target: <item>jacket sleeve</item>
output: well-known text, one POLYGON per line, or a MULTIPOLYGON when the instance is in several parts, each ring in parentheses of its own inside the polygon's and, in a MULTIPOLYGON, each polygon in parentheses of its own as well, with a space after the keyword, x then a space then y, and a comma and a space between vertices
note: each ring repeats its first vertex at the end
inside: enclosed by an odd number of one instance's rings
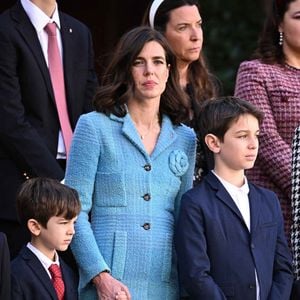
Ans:
POLYGON ((101 147, 99 139, 99 135, 92 121, 87 114, 80 118, 76 127, 72 143, 66 172, 65 183, 78 191, 80 198, 82 207, 75 226, 76 233, 72 241, 71 246, 72 250, 80 269, 80 288, 84 288, 91 280, 94 277, 102 271, 109 268, 99 250, 89 219, 89 213, 92 207, 92 198, 94 190, 95 179, 98 165, 98 161, 101 154, 101 147))
POLYGON ((191 298, 197 300, 225 300, 226 298, 223 292, 210 275, 210 262, 207 253, 207 247, 203 224, 203 220, 200 208, 197 205, 188 194, 184 194, 183 197, 176 231, 175 242, 178 259, 179 271, 181 282, 191 298))
POLYGON ((291 152, 291 146, 283 140, 278 130, 276 122, 274 118, 273 111, 272 102, 269 98, 269 92, 266 85, 265 80, 266 75, 260 69, 258 63, 250 61, 241 64, 238 71, 235 89, 235 96, 243 98, 249 101, 263 111, 264 115, 264 119, 260 127, 260 135, 259 158, 267 175, 282 192, 289 198, 291 191, 291 183, 290 166, 292 153, 291 152))
POLYGON ((185 138, 187 141, 187 148, 186 153, 188 160, 188 165, 189 163, 188 169, 185 173, 181 178, 181 184, 180 189, 176 197, 175 201, 175 205, 176 219, 180 208, 180 204, 182 197, 183 194, 192 187, 193 181, 193 176, 195 164, 196 154, 196 138, 195 134, 193 130, 189 130, 190 134, 186 137, 185 138))
POLYGON ((279 200, 275 201, 278 214, 278 221, 277 236, 276 251, 274 260, 273 273, 273 280, 271 290, 268 297, 268 300, 277 300, 275 299, 289 300, 292 288, 294 277, 293 278, 292 261, 292 257, 288 246, 286 240, 284 232, 283 221, 279 200))

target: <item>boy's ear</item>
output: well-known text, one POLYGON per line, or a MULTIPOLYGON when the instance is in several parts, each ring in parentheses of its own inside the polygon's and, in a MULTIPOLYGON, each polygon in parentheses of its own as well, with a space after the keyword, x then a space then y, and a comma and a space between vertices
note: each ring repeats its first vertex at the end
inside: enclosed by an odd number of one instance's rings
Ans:
POLYGON ((33 219, 29 219, 27 222, 27 226, 32 235, 36 236, 40 236, 39 235, 41 231, 41 226, 37 220, 33 219))
POLYGON ((220 142, 218 137, 213 134, 207 134, 205 137, 205 142, 210 151, 212 151, 214 153, 219 153, 220 149, 220 142))

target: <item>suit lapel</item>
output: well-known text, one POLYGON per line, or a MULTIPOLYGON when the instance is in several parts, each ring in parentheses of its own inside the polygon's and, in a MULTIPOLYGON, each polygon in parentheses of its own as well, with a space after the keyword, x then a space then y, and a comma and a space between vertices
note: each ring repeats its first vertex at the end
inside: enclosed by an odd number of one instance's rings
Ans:
POLYGON ((148 153, 146 152, 141 140, 136 129, 130 116, 128 112, 123 118, 119 118, 114 115, 111 115, 111 118, 118 121, 123 122, 122 131, 125 136, 134 144, 143 155, 147 158, 149 157, 148 153))
MULTIPOLYGON (((156 145, 154 150, 151 156, 152 161, 157 157, 168 147, 174 142, 177 137, 177 135, 173 128, 173 125, 171 121, 168 117, 164 115, 162 121, 161 131, 156 145)), ((124 118, 119 118, 111 114, 111 118, 123 122, 122 130, 124 135, 143 153, 146 158, 149 158, 149 154, 147 153, 141 140, 135 127, 129 114, 127 113, 124 118)))
POLYGON ((150 157, 154 160, 156 158, 168 147, 176 140, 177 136, 176 132, 174 130, 173 125, 170 119, 170 118, 165 115, 163 115, 161 130, 157 143, 153 152, 150 157))
POLYGON ((255 187, 254 189, 253 185, 249 184, 249 203, 250 207, 251 223, 251 233, 254 234, 259 224, 259 220, 261 212, 261 203, 262 199, 260 194, 256 192, 255 187))
POLYGON ((78 282, 75 283, 75 280, 79 280, 76 277, 62 259, 60 259, 60 265, 64 282, 65 286, 65 300, 69 300, 68 299, 72 300, 76 298, 77 300, 77 288, 78 282))
POLYGON ((78 46, 77 39, 75 42, 74 39, 76 33, 72 31, 74 30, 65 17, 60 11, 59 13, 61 29, 61 33, 63 53, 63 65, 64 71, 65 87, 67 95, 66 100, 67 98, 68 111, 71 112, 72 101, 69 99, 73 99, 72 94, 74 89, 72 87, 74 83, 72 79, 76 76, 75 72, 73 68, 76 63, 75 59, 80 59, 80 57, 76 57, 76 50, 78 46))
POLYGON ((53 99, 54 99, 50 76, 41 46, 35 29, 28 17, 26 13, 20 3, 21 2, 17 2, 17 4, 12 8, 11 13, 12 18, 16 24, 16 28, 32 53, 38 65, 43 76, 48 90, 53 99))
POLYGON ((230 195, 219 180, 218 179, 211 171, 207 176, 207 179, 209 183, 216 192, 216 197, 234 213, 237 217, 245 226, 247 228, 246 224, 242 216, 240 211, 233 200, 230 195))
POLYGON ((21 251, 21 255, 24 260, 27 264, 28 266, 36 276, 40 282, 49 293, 53 299, 56 299, 56 293, 51 280, 49 276, 39 260, 38 259, 27 247, 24 247, 21 251))

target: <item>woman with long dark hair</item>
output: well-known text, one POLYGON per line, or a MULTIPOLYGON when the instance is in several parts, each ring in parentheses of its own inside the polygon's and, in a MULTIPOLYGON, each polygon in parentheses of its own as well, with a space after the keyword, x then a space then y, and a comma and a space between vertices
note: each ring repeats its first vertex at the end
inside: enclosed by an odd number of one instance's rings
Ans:
POLYGON ((256 164, 247 174, 248 178, 255 183, 271 189, 276 192, 280 200, 284 216, 286 236, 289 240, 292 221, 291 198, 292 177, 291 172, 292 150, 292 141, 295 129, 300 123, 300 5, 300 0, 272 0, 267 8, 267 16, 253 60, 243 62, 240 66, 237 76, 235 91, 235 95, 250 101, 262 110, 265 116, 260 130, 260 148, 256 164))
MULTIPOLYGON (((143 20, 143 25, 148 25, 159 31, 166 37, 176 56, 181 88, 185 91, 188 96, 188 100, 189 114, 184 123, 192 127, 198 132, 197 123, 198 116, 201 104, 205 100, 217 96, 219 89, 219 83, 209 70, 207 63, 202 50, 203 42, 202 20, 200 7, 198 0, 154 0, 149 6, 144 15, 143 20)), ((196 166, 194 176, 194 184, 200 181, 203 176, 212 166, 203 152, 203 147, 198 143, 196 166)))
POLYGON ((75 131, 66 172, 66 183, 78 190, 82 204, 82 210, 75 225, 76 232, 71 246, 79 267, 80 280, 79 291, 81 299, 156 299, 175 300, 179 298, 179 293, 176 263, 174 255, 173 232, 182 194, 192 186, 196 142, 194 131, 181 123, 188 116, 188 107, 185 100, 185 95, 179 86, 176 59, 162 34, 148 27, 140 27, 132 30, 123 36, 114 52, 101 86, 95 96, 94 103, 96 111, 81 117, 75 131))

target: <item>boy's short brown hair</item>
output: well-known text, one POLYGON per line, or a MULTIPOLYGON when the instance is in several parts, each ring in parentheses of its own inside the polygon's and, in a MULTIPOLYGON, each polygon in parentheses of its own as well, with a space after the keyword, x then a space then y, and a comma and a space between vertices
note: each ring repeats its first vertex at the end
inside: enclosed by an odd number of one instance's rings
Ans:
POLYGON ((213 134, 222 142, 224 141, 224 137, 226 133, 233 123, 238 120, 241 115, 249 114, 256 118, 260 125, 263 119, 263 112, 258 108, 249 102, 240 98, 236 97, 229 96, 225 96, 221 97, 204 101, 201 107, 198 120, 197 118, 198 138, 200 139, 200 143, 203 148, 208 165, 208 169, 212 169, 214 165, 214 159, 213 154, 207 146, 205 142, 205 138, 207 134, 213 134))
POLYGON ((197 120, 201 137, 203 140, 207 134, 213 134, 221 140, 219 141, 223 141, 225 134, 235 120, 236 122, 241 115, 249 114, 253 116, 258 120, 260 125, 263 119, 263 114, 261 110, 249 102, 237 97, 227 96, 208 100, 204 101, 201 107, 199 119, 197 120))
POLYGON ((27 225, 28 219, 34 219, 40 223, 45 228, 47 228, 47 223, 50 218, 54 216, 61 216, 69 220, 77 216, 82 208, 79 199, 77 191, 53 179, 36 177, 25 181, 22 185, 17 196, 17 208, 18 216, 22 224, 27 225))

